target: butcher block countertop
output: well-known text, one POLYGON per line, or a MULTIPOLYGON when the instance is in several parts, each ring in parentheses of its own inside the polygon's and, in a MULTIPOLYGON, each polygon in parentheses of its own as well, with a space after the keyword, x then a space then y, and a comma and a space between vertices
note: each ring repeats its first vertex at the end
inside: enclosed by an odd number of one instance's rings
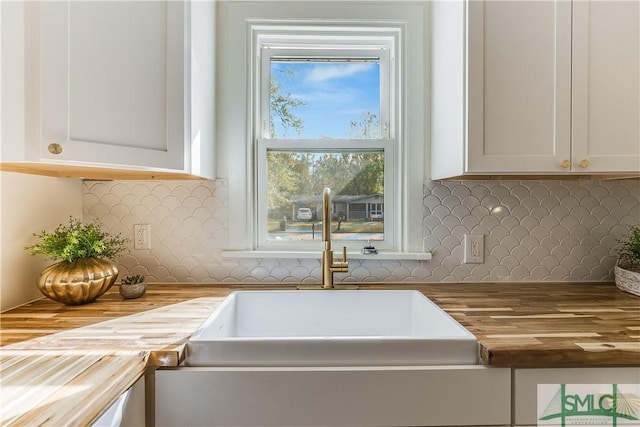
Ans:
MULTIPOLYGON (((293 289, 286 286, 258 286, 170 285, 150 284, 146 294, 140 299, 122 300, 116 286, 94 303, 81 306, 66 306, 43 299, 0 314, 0 425, 87 425, 150 367, 177 366, 183 361, 185 344, 191 335, 231 291, 241 289, 293 289)), ((610 283, 444 284, 362 285, 360 289, 417 289, 434 301, 478 338, 482 362, 487 365, 529 368, 533 367, 640 366, 640 298, 623 292, 610 283)))

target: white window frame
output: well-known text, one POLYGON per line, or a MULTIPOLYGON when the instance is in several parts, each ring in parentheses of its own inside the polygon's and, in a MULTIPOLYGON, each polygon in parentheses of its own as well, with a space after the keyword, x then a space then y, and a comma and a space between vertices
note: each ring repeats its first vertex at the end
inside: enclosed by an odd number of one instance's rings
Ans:
MULTIPOLYGON (((259 250, 317 250, 319 239, 315 241, 282 241, 268 240, 266 190, 267 174, 266 159, 268 150, 334 152, 368 150, 382 150, 384 154, 384 203, 388 208, 384 220, 384 238, 374 242, 379 249, 395 252, 400 251, 399 226, 395 212, 401 208, 397 190, 400 165, 396 162, 399 143, 398 117, 401 112, 397 94, 399 85, 396 52, 399 41, 399 29, 377 29, 356 27, 306 26, 296 28, 264 27, 256 31, 253 47, 255 61, 254 74, 254 133, 256 137, 254 193, 255 198, 254 221, 255 226, 254 247, 259 250), (320 139, 270 138, 270 78, 271 62, 272 58, 321 58, 362 60, 374 58, 380 61, 380 124, 381 139, 320 139)), ((344 246, 350 251, 357 251, 367 243, 362 240, 341 240, 333 238, 335 245, 344 246)))
MULTIPOLYGON (((257 231, 253 213, 256 189, 254 180, 256 140, 254 133, 253 86, 256 82, 254 74, 256 57, 252 49, 256 33, 264 28, 278 26, 291 28, 314 26, 322 26, 371 28, 379 31, 400 32, 396 59, 399 72, 399 85, 397 94, 403 113, 399 119, 399 151, 396 160, 400 166, 400 177, 396 191, 401 203, 400 215, 395 218, 400 231, 395 238, 401 243, 397 252, 379 250, 376 260, 428 259, 428 241, 423 233, 424 209, 424 185, 430 165, 429 147, 431 134, 429 123, 431 114, 430 87, 430 43, 431 6, 430 2, 399 2, 395 0, 351 0, 336 2, 307 2, 239 1, 217 2, 216 35, 216 106, 216 176, 224 187, 227 226, 216 232, 216 238, 225 240, 221 256, 225 258, 243 258, 256 259, 275 258, 309 259, 318 260, 318 250, 302 251, 257 250, 255 238, 257 231)), ((371 260, 371 255, 361 255, 358 250, 350 255, 351 259, 361 256, 371 260)))

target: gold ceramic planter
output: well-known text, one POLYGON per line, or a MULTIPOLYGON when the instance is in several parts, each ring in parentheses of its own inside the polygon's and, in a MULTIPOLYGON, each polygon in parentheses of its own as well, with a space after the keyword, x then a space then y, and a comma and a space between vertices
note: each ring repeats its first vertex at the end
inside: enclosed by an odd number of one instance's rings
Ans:
POLYGON ((78 305, 92 302, 107 291, 115 282, 118 275, 118 270, 114 263, 108 260, 95 258, 81 258, 72 262, 64 261, 49 266, 42 272, 38 281, 38 287, 45 296, 55 301, 68 305, 78 305))

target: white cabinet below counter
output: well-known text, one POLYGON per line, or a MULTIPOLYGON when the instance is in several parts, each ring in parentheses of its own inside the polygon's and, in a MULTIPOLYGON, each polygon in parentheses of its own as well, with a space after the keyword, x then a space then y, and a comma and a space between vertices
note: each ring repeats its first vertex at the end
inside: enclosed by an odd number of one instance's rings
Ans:
POLYGON ((15 58, 3 58, 3 64, 9 59, 23 60, 13 68, 23 68, 24 133, 3 134, 2 163, 18 167, 22 162, 37 170, 39 164, 43 169, 68 171, 78 167, 91 177, 92 168, 132 171, 152 171, 214 178, 214 36, 215 4, 211 2, 165 1, 98 1, 94 2, 68 1, 64 2, 37 2, 2 8, 24 22, 24 28, 17 27, 13 34, 3 31, 2 38, 14 36, 23 49, 14 49, 15 58))
POLYGON ((146 425, 145 378, 142 377, 118 397, 91 425, 91 427, 138 427, 146 425))
POLYGON ((640 3, 624 1, 560 1, 474 1, 434 2, 432 12, 432 86, 431 148, 432 180, 469 175, 602 174, 640 174, 640 3))

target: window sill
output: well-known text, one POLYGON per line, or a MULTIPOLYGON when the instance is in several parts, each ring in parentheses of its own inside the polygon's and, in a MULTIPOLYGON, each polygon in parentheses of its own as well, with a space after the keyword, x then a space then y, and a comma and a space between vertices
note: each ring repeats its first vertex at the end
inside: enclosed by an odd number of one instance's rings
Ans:
MULTIPOLYGON (((229 258, 262 259, 273 258, 300 259, 320 259, 322 255, 322 251, 253 251, 239 250, 237 251, 229 250, 227 251, 222 251, 222 258, 229 258)), ((431 253, 427 252, 423 253, 415 252, 381 252, 377 254, 363 254, 359 252, 347 252, 347 259, 368 260, 411 260, 426 261, 431 260, 431 253)), ((340 258, 342 253, 338 252, 334 255, 340 258)))

